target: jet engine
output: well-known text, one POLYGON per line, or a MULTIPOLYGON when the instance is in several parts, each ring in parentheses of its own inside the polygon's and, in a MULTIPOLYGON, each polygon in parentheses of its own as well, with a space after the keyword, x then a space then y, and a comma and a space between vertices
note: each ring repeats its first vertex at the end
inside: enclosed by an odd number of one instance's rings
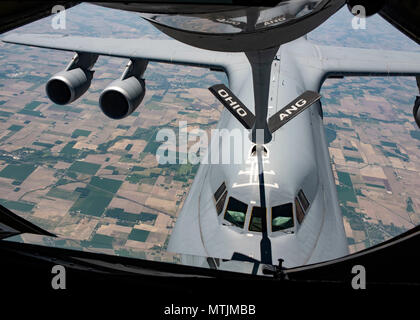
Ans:
POLYGON ((122 119, 133 113, 143 100, 146 91, 145 84, 145 80, 141 78, 147 66, 147 61, 141 60, 130 60, 121 78, 112 82, 101 94, 99 100, 99 106, 105 115, 112 119, 122 119))
POLYGON ((145 95, 145 83, 144 79, 137 79, 134 75, 124 80, 117 80, 111 83, 100 95, 99 102, 100 107, 105 115, 113 119, 122 119, 128 116, 139 106, 145 95))
POLYGON ((86 53, 77 53, 64 71, 59 72, 49 79, 46 85, 46 91, 47 95, 54 103, 62 105, 71 103, 77 99, 87 91, 90 86, 94 71, 91 70, 98 57, 97 55, 86 53))
POLYGON ((54 103, 62 105, 71 103, 77 99, 87 91, 90 86, 93 75, 93 71, 88 70, 84 70, 80 68, 76 68, 68 71, 62 71, 56 74, 51 78, 48 81, 46 85, 46 92, 48 96, 54 103))

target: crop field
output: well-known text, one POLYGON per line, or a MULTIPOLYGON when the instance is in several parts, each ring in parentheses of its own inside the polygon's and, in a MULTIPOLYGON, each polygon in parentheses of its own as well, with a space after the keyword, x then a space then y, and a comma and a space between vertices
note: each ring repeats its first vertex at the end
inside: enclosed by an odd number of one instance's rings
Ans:
POLYGON ((75 161, 69 168, 69 170, 85 174, 94 175, 99 170, 100 166, 101 165, 87 162, 79 161, 75 161))
POLYGON ((0 172, 0 177, 2 177, 12 179, 19 181, 24 181, 36 168, 36 166, 29 164, 10 164, 0 172))
POLYGON ((83 214, 99 217, 104 213, 105 209, 111 201, 113 197, 112 195, 103 192, 88 188, 87 195, 81 195, 79 198, 71 208, 69 212, 77 212, 83 214))

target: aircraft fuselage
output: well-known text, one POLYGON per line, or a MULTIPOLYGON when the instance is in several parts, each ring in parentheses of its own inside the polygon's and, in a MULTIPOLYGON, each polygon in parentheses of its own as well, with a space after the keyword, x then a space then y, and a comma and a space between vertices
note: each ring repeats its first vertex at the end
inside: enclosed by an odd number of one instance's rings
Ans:
MULTIPOLYGON (((238 254, 266 263, 276 264, 278 259, 283 259, 286 267, 296 266, 328 260, 349 254, 333 175, 323 125, 321 104, 317 102, 274 133, 270 142, 263 145, 260 150, 251 140, 249 132, 226 109, 222 113, 218 127, 229 133, 241 130, 245 138, 241 141, 232 139, 231 144, 225 143, 227 139, 213 138, 210 145, 209 154, 217 152, 221 155, 231 154, 230 162, 201 164, 188 196, 181 211, 170 239, 168 250, 174 252, 219 258, 230 259, 238 254), (242 153, 242 162, 236 163, 232 159, 237 151, 242 153)), ((268 119, 307 89, 299 71, 291 69, 288 52, 295 45, 300 45, 307 40, 302 38, 280 48, 271 66, 268 112, 268 119)), ((252 94, 248 93, 253 81, 246 80, 242 84, 230 83, 231 87, 240 89, 235 92, 244 104, 253 112, 254 107, 252 94)))

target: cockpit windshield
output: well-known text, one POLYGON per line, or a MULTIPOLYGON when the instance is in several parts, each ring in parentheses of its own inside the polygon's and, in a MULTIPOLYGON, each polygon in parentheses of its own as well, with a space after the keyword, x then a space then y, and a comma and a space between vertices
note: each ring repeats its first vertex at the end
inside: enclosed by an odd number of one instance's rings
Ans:
POLYGON ((288 203, 283 205, 273 207, 272 210, 272 232, 279 231, 291 228, 294 226, 293 215, 293 207, 292 203, 288 203))
POLYGON ((238 227, 243 228, 244 226, 248 205, 230 196, 229 200, 224 217, 226 221, 227 221, 238 227))
POLYGON ((263 226, 262 221, 263 215, 266 215, 266 208, 258 207, 253 207, 251 218, 249 226, 249 231, 262 232, 263 230, 263 226))

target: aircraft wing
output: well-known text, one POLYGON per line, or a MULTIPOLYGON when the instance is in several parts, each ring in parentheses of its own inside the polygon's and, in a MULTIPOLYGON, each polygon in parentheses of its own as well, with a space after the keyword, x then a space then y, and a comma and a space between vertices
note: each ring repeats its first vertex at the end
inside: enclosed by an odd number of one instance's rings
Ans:
POLYGON ((342 47, 325 46, 315 45, 315 49, 317 50, 319 67, 323 70, 324 79, 328 77, 347 76, 420 76, 420 52, 396 51, 379 50, 342 47))
POLYGON ((246 56, 242 53, 225 53, 205 50, 187 45, 175 40, 128 39, 104 38, 85 37, 79 36, 32 34, 11 34, 2 38, 2 42, 31 46, 35 47, 52 49, 82 53, 89 53, 107 56, 135 59, 144 59, 150 61, 194 66, 218 69, 222 69, 229 74, 233 71, 239 71, 234 66, 241 68, 246 61, 246 56))

